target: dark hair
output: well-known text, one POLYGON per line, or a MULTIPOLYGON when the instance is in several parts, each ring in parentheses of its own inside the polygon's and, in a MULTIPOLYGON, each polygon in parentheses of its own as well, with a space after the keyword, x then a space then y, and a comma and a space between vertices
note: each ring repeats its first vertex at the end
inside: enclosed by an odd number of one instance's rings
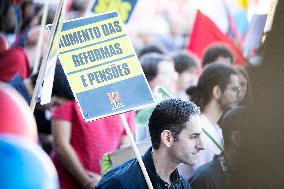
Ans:
POLYGON ((164 54, 164 50, 160 47, 156 45, 152 44, 148 44, 150 45, 147 45, 142 48, 138 51, 137 55, 139 59, 144 55, 151 53, 153 53, 164 54))
POLYGON ((25 14, 24 16, 25 10, 28 8, 26 7, 32 6, 33 9, 34 7, 34 5, 32 1, 30 0, 25 0, 27 1, 23 1, 23 2, 20 6, 21 12, 21 16, 24 20, 25 18, 25 14))
POLYGON ((71 10, 74 11, 79 11, 79 12, 83 10, 84 6, 84 3, 80 2, 82 1, 75 0, 73 2, 72 0, 71 6, 71 10))
POLYGON ((0 16, 1 18, 7 16, 7 14, 9 10, 10 6, 11 8, 12 1, 8 0, 3 0, 1 1, 0 16))
POLYGON ((209 47, 205 52, 203 56, 202 65, 204 67, 209 64, 215 61, 220 57, 230 58, 231 64, 233 63, 234 59, 232 53, 229 48, 221 44, 216 44, 214 45, 209 47))
POLYGON ((199 78, 197 86, 191 87, 186 90, 186 92, 190 97, 190 99, 200 107, 202 112, 203 112, 204 108, 211 99, 212 95, 212 91, 215 86, 219 86, 222 92, 225 90, 230 81, 230 76, 237 73, 233 68, 220 64, 212 64, 207 66, 199 78))
POLYGON ((148 127, 149 125, 149 130, 153 149, 158 149, 160 145, 160 137, 161 133, 165 130, 170 130, 173 135, 175 139, 177 139, 180 132, 184 129, 186 125, 185 124, 190 118, 190 117, 200 113, 200 111, 198 107, 193 103, 189 101, 184 101, 180 99, 167 99, 158 104, 152 113, 150 117, 148 127))
POLYGON ((232 144, 231 137, 233 131, 240 131, 240 128, 245 127, 247 122, 245 121, 247 116, 245 107, 241 106, 237 106, 239 107, 235 107, 227 111, 220 122, 220 126, 222 129, 222 135, 223 133, 225 147, 229 147, 232 144))
POLYGON ((151 81, 157 76, 158 72, 158 66, 160 62, 165 61, 172 61, 170 62, 174 61, 169 57, 168 56, 156 53, 150 53, 141 57, 140 61, 141 63, 142 68, 147 80, 150 82, 151 81))
POLYGON ((13 6, 11 6, 11 1, 7 0, 3 0, 5 1, 1 1, 0 14, 0 31, 2 32, 14 34, 15 32, 15 25, 14 21, 11 20, 12 17, 12 19, 17 16, 14 15, 16 14, 13 6))
POLYGON ((31 80, 33 87, 34 88, 35 87, 38 76, 38 73, 36 73, 29 76, 29 77, 31 80))
POLYGON ((58 59, 57 61, 55 71, 54 80, 53 84, 52 95, 53 95, 64 98, 71 100, 74 100, 75 98, 71 90, 71 88, 64 72, 62 66, 59 61, 58 59))
POLYGON ((191 55, 186 51, 175 51, 171 56, 174 62, 175 71, 179 73, 179 74, 183 72, 192 68, 197 68, 198 66, 196 61, 192 55, 191 55))

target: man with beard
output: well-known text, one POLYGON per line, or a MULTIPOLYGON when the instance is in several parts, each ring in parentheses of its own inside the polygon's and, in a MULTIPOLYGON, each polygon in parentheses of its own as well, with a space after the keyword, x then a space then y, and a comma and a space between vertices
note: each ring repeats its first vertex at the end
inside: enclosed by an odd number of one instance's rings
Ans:
MULTIPOLYGON (((197 86, 187 89, 187 93, 190 99, 200 107, 202 113, 201 115, 201 119, 203 123, 203 133, 201 137, 204 144, 205 150, 200 153, 199 155, 197 164, 193 168, 193 170, 204 164, 212 160, 214 156, 220 154, 223 150, 223 141, 222 130, 217 123, 224 112, 236 105, 238 101, 239 85, 238 80, 238 76, 235 70, 231 67, 220 64, 212 64, 208 65, 200 77, 197 86)), ((180 165, 180 171, 183 176, 187 178, 191 175, 192 168, 184 165, 180 165)))

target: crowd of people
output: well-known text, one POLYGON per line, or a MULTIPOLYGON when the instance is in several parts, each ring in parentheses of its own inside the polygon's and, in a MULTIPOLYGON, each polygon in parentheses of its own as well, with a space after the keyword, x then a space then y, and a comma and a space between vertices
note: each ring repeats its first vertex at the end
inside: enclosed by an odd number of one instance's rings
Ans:
MULTIPOLYGON (((128 112, 124 114, 137 143, 149 141, 151 145, 142 158, 151 182, 154 188, 212 189, 243 188, 283 188, 284 184, 280 177, 284 175, 282 159, 283 129, 283 105, 283 55, 284 41, 280 34, 284 31, 282 24, 283 18, 283 3, 279 2, 276 11, 274 24, 260 50, 264 59, 260 67, 244 66, 237 65, 232 49, 223 42, 211 44, 204 51, 203 56, 199 57, 186 48, 188 30, 172 17, 179 14, 178 18, 191 15, 178 5, 186 5, 178 0, 173 7, 174 16, 167 11, 163 11, 158 15, 167 14, 168 27, 167 35, 162 35, 153 28, 135 26, 134 18, 139 17, 141 24, 152 20, 143 20, 139 14, 134 15, 131 23, 127 27, 146 79, 157 104, 135 112, 128 112)), ((25 157, 25 161, 41 162, 45 160, 52 174, 46 174, 47 181, 41 178, 37 181, 27 178, 32 176, 27 168, 16 176, 27 175, 20 181, 14 178, 7 179, 9 175, 3 176, 7 188, 20 187, 12 182, 27 182, 22 187, 31 188, 93 189, 118 188, 148 188, 137 159, 127 160, 117 167, 110 167, 106 174, 102 167, 102 161, 106 155, 131 144, 118 115, 85 123, 61 65, 57 60, 54 77, 51 102, 46 105, 37 104, 34 112, 24 111, 34 116, 37 132, 27 144, 38 150, 33 158, 25 157), (35 142, 34 137, 41 150, 31 142, 35 142), (34 182, 38 184, 33 186, 28 182, 34 182), (54 178, 57 172, 58 180, 54 178)), ((30 103, 38 74, 34 69, 35 58, 43 6, 30 0, 17 0, 13 1, 1 0, 0 24, 0 93, 8 88, 14 88, 18 94, 14 91, 9 95, 24 99, 25 107, 30 103)), ((4 165, 9 157, 1 154, 9 149, 14 152, 27 153, 19 142, 26 139, 3 136, 4 126, 0 125, 0 160, 4 165)), ((87 6, 82 0, 69 1, 65 17, 66 20, 83 16, 87 6)), ((52 23, 56 6, 51 8, 48 15, 47 23, 52 23)), ((37 167, 29 162, 22 162, 36 172, 37 167)), ((41 59, 47 43, 43 43, 41 59)), ((14 98, 4 98, 0 100, 13 101, 14 98)), ((48 34, 44 33, 44 40, 48 41, 48 34)), ((23 122, 23 127, 29 127, 29 123, 23 122)), ((40 171, 48 171, 38 165, 40 171)), ((7 109, 6 115, 11 114, 7 109)), ((31 135, 25 135, 27 139, 31 135)))

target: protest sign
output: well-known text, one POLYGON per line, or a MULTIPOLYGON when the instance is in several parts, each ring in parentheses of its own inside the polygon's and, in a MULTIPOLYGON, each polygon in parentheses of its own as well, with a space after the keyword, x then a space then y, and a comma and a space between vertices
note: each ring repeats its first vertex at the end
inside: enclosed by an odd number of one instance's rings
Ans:
POLYGON ((141 109, 145 106, 153 103, 153 97, 144 75, 143 71, 130 41, 129 40, 117 11, 91 17, 73 20, 63 23, 61 37, 59 43, 59 58, 64 70, 76 100, 80 108, 82 114, 85 121, 89 121, 133 110, 141 109))
MULTIPOLYGON (((121 20, 117 11, 75 20, 63 23, 61 35, 59 42, 59 58, 78 105, 85 121, 89 121, 133 110, 137 110, 154 103, 152 94, 146 80, 142 69, 131 43, 126 34, 121 20)), ((124 115, 120 115, 122 122, 130 141, 148 186, 151 189, 153 188, 140 154, 126 120, 124 115)))
POLYGON ((128 22, 133 11, 137 2, 137 0, 91 0, 88 6, 87 11, 90 13, 96 13, 94 14, 102 13, 110 11, 115 11, 116 9, 119 13, 123 22, 126 23, 128 22))

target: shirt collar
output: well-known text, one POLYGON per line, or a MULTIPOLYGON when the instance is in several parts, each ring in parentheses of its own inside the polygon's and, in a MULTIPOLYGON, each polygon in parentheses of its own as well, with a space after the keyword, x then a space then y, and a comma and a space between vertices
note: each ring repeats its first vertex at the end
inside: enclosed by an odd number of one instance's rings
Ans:
MULTIPOLYGON (((153 185, 156 183, 159 189, 160 188, 169 188, 169 184, 160 178, 160 177, 157 173, 155 168, 152 156, 152 148, 149 148, 146 152, 142 158, 147 171, 149 175, 151 181, 153 185)), ((183 188, 182 180, 177 169, 175 169, 171 174, 170 176, 171 186, 170 188, 183 188)))

